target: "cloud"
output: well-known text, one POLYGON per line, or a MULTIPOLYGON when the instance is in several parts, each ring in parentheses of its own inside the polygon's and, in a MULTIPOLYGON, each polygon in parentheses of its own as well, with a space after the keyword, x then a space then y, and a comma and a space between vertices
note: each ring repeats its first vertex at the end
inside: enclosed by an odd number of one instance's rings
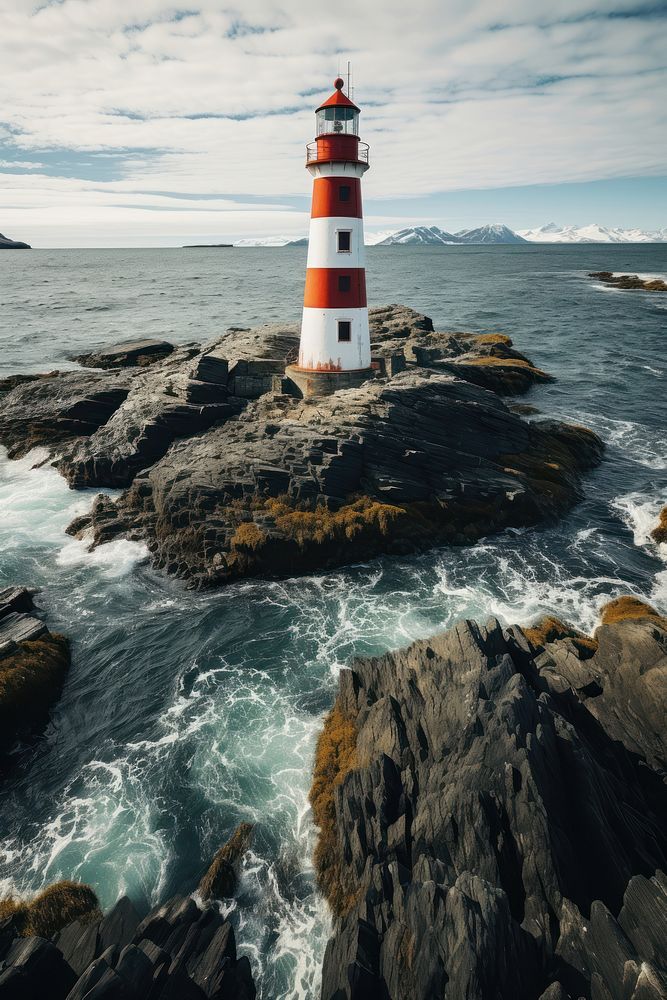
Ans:
POLYGON ((120 211, 120 196, 133 212, 181 216, 181 223, 202 211, 154 202, 154 193, 216 196, 204 211, 216 213, 224 230, 228 214, 257 213, 248 196, 265 198, 267 227, 281 222, 269 204, 308 196, 309 180, 302 168, 304 143, 312 136, 316 98, 330 91, 332 76, 351 58, 357 81, 356 96, 362 106, 363 138, 371 143, 372 169, 365 182, 366 198, 397 199, 446 191, 660 174, 667 159, 667 112, 663 98, 667 81, 664 57, 667 20, 660 5, 624 0, 562 0, 556 5, 536 5, 533 0, 510 0, 500 9, 494 0, 416 0, 411 4, 388 0, 381 5, 339 0, 335 5, 297 0, 248 0, 239 8, 221 9, 218 0, 200 0, 184 8, 158 0, 66 0, 36 7, 30 0, 0 0, 0 56, 3 72, 0 136, 6 145, 2 171, 32 170, 29 185, 24 174, 0 174, 0 220, 16 220, 66 204, 75 225, 100 224, 99 210, 120 211), (58 165, 58 154, 89 161, 79 179, 99 179, 96 186, 67 187, 75 167, 58 165))

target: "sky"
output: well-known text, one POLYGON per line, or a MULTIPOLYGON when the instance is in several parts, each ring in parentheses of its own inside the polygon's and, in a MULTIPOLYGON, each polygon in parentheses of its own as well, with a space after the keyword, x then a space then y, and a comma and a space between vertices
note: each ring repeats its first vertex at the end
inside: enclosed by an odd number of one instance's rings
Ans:
POLYGON ((304 145, 314 136, 314 109, 332 90, 333 77, 352 62, 355 101, 362 107, 361 134, 371 147, 371 168, 363 180, 366 229, 373 233, 415 224, 436 224, 451 231, 493 222, 524 230, 550 222, 658 229, 667 226, 667 3, 636 0, 365 0, 248 0, 231 7, 222 0, 182 0, 181 5, 149 0, 0 0, 0 233, 41 246, 156 246, 307 234, 311 180, 304 168, 304 145))

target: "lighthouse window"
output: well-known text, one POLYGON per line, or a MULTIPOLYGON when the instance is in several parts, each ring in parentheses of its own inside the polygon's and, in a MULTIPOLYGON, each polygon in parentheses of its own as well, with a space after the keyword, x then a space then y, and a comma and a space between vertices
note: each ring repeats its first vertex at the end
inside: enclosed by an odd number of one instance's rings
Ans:
POLYGON ((338 342, 351 342, 351 321, 345 320, 338 320, 338 342))
POLYGON ((349 292, 351 288, 351 279, 350 275, 339 275, 338 280, 338 290, 341 292, 349 292))
POLYGON ((342 202, 348 202, 350 199, 351 191, 351 187, 348 185, 340 185, 339 190, 339 200, 342 202))
POLYGON ((354 108, 335 106, 330 106, 320 109, 317 113, 317 134, 339 134, 358 135, 359 114, 354 108))
POLYGON ((337 230, 337 251, 340 253, 346 252, 347 253, 351 252, 351 230, 337 230))

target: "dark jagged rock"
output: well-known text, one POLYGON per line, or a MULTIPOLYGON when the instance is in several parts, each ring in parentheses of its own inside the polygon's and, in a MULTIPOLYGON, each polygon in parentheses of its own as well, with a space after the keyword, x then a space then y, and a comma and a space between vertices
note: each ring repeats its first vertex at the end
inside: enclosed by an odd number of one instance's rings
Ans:
POLYGON ((32 592, 25 588, 10 587, 0 590, 0 751, 7 750, 18 737, 41 726, 47 718, 52 704, 59 697, 63 682, 70 663, 69 643, 64 636, 50 633, 44 622, 33 614, 32 592))
POLYGON ((233 896, 238 882, 238 870, 243 856, 248 849, 253 827, 251 823, 241 823, 230 839, 219 850, 214 857, 213 861, 198 886, 198 893, 204 901, 213 898, 227 898, 233 896))
POLYGON ((637 275, 623 274, 615 274, 611 272, 604 271, 589 273, 588 276, 597 280, 611 287, 623 290, 644 290, 660 292, 667 292, 667 283, 661 279, 648 279, 642 278, 637 275))
POLYGON ((88 436, 80 437, 61 451, 57 465, 72 487, 110 486, 121 487, 129 485, 136 474, 161 458, 176 438, 192 436, 238 411, 238 406, 228 400, 226 386, 216 384, 205 405, 193 401, 190 365, 193 355, 192 348, 174 350, 164 361, 156 361, 148 368, 140 369, 133 374, 123 401, 105 423, 88 436))
MULTIPOLYGON (((647 604, 632 598, 622 598, 603 608, 602 621, 587 649, 582 649, 579 635, 551 636, 539 644, 535 662, 550 691, 557 693, 572 688, 611 738, 621 741, 629 751, 642 757, 656 770, 667 771, 667 733, 665 727, 667 716, 667 620, 647 604)), ((526 630, 527 637, 531 638, 531 630, 526 630)))
POLYGON ((401 305, 370 310, 372 348, 379 377, 319 401, 294 399, 283 373, 298 349, 298 328, 274 324, 251 330, 231 328, 204 348, 182 347, 148 366, 105 372, 70 372, 18 385, 0 396, 0 439, 17 456, 36 444, 50 444, 55 463, 73 487, 130 486, 118 503, 100 497, 89 515, 70 526, 73 534, 89 533, 95 545, 121 535, 146 541, 158 566, 199 586, 217 585, 239 576, 304 571, 388 552, 404 552, 438 542, 466 543, 504 527, 532 525, 560 513, 579 497, 580 475, 600 459, 601 442, 587 430, 549 422, 527 424, 505 406, 495 393, 518 392, 547 377, 515 350, 505 334, 436 333, 429 318, 401 305))
POLYGON ((107 916, 90 923, 75 922, 66 927, 50 941, 40 937, 0 939, 0 1000, 16 1000, 20 997, 56 1000, 106 1000, 111 997, 124 1000, 254 1000, 256 993, 248 960, 237 956, 233 927, 214 906, 200 908, 191 898, 178 896, 153 909, 141 922, 129 899, 121 899, 107 916))
POLYGON ((127 378, 123 373, 55 372, 48 376, 22 382, 0 396, 0 442, 7 447, 10 458, 19 458, 35 447, 45 446, 51 449, 73 439, 91 435, 109 419, 127 397, 130 388, 127 378))
POLYGON ((170 355, 174 349, 174 345, 164 340, 147 339, 143 340, 130 341, 103 348, 97 351, 77 356, 73 359, 87 367, 106 369, 129 367, 145 367, 170 355))
POLYGON ((520 629, 466 622, 443 634, 382 657, 358 660, 341 673, 337 700, 318 743, 312 801, 321 832, 316 859, 321 885, 335 909, 334 929, 324 957, 322 1000, 372 997, 395 1000, 427 1000, 433 997, 516 1000, 635 1000, 664 998, 667 972, 667 794, 661 774, 651 766, 666 717, 650 707, 651 676, 665 678, 667 623, 647 617, 604 624, 596 632, 597 650, 584 656, 568 637, 533 644, 520 629))
POLYGON ((38 937, 15 939, 6 953, 0 957, 0 1000, 43 1000, 47 996, 57 1000, 66 998, 76 981, 76 975, 65 961, 61 953, 51 942, 38 937))

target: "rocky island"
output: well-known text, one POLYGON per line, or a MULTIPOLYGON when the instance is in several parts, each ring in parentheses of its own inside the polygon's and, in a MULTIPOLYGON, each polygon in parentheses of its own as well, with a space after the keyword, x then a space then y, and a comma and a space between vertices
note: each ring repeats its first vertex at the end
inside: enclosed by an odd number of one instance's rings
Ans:
POLYGON ((24 242, 11 240, 0 233, 0 249, 31 249, 30 245, 24 242))
POLYGON ((96 545, 120 536, 145 541, 157 566, 197 587, 212 587, 243 576, 302 572, 390 553, 403 553, 440 542, 466 544, 504 527, 534 525, 560 514, 579 498, 581 475, 600 460, 603 444, 589 429, 548 420, 525 420, 502 400, 551 378, 516 350, 507 336, 435 331, 431 319, 401 305, 370 310, 374 379, 318 400, 298 398, 294 384, 283 374, 298 345, 298 327, 271 325, 252 330, 232 328, 207 346, 136 342, 79 358, 86 369, 4 379, 0 384, 0 441, 14 458, 41 444, 73 488, 120 487, 126 490, 117 501, 103 495, 69 530, 96 545))
POLYGON ((612 272, 592 272, 588 276, 597 280, 610 287, 622 290, 642 290, 658 292, 667 292, 667 282, 659 278, 643 278, 637 275, 623 274, 616 274, 612 272))

